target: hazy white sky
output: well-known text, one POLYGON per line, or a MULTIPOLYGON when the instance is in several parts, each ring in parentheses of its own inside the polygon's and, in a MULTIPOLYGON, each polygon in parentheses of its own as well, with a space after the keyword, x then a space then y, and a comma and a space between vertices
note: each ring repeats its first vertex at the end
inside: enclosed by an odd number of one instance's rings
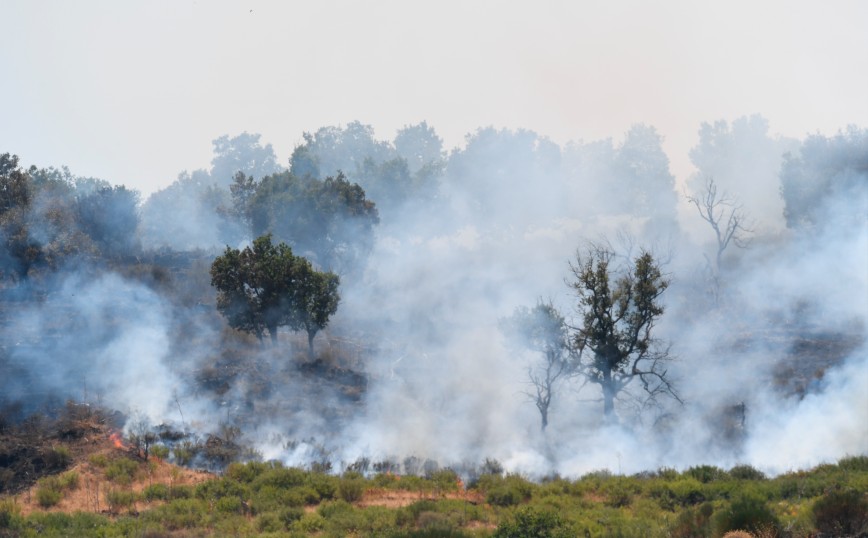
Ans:
POLYGON ((769 119, 772 132, 797 137, 816 131, 831 134, 848 124, 868 125, 868 2, 860 0, 596 1, 348 0, 270 1, 262 0, 84 1, 3 0, 0 6, 0 104, 0 152, 18 153, 25 164, 69 166, 76 175, 91 175, 149 192, 170 184, 181 170, 209 166, 212 138, 256 131, 274 146, 283 164, 305 131, 356 120, 373 125, 379 138, 391 139, 401 126, 427 120, 451 147, 461 144, 465 134, 482 126, 530 128, 559 142, 621 136, 633 122, 652 123, 666 138, 666 148, 679 179, 690 170, 687 151, 695 143, 700 122, 760 113, 769 119))

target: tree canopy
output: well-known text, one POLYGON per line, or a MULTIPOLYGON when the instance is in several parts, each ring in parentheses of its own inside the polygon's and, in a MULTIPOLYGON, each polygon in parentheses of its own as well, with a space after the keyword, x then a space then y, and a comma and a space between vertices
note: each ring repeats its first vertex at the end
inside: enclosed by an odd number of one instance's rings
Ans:
POLYGON ((605 416, 608 421, 616 421, 615 401, 632 382, 638 380, 652 402, 659 395, 665 393, 679 399, 663 366, 669 358, 668 349, 660 345, 652 333, 657 321, 665 310, 659 298, 670 284, 663 274, 659 263, 650 252, 643 251, 623 267, 617 267, 615 253, 607 247, 593 244, 584 252, 578 252, 571 269, 575 279, 570 284, 577 294, 581 323, 573 335, 573 347, 577 354, 576 371, 590 383, 598 385, 602 390, 605 416))
POLYGON ((314 336, 326 327, 331 316, 336 312, 340 298, 338 293, 339 277, 333 273, 316 271, 309 261, 303 257, 294 255, 290 247, 284 243, 273 244, 271 234, 258 237, 251 245, 242 250, 227 247, 223 254, 215 259, 210 269, 212 284, 218 291, 217 308, 233 328, 254 334, 261 340, 267 331, 273 343, 277 342, 278 327, 286 326, 294 330, 307 331, 309 348, 312 353, 314 336))
POLYGON ((300 178, 288 172, 265 177, 255 188, 255 193, 251 195, 249 189, 238 189, 237 195, 249 196, 247 208, 254 236, 271 234, 297 251, 314 260, 320 266, 340 272, 349 272, 365 259, 373 244, 373 228, 379 221, 378 211, 374 203, 366 198, 365 191, 358 185, 350 182, 341 174, 321 180, 309 177, 300 178))

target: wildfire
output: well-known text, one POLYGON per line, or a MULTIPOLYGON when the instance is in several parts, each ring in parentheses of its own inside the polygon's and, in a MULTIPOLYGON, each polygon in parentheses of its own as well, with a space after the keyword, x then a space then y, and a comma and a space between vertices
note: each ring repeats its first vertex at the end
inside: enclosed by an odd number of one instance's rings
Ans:
POLYGON ((109 435, 109 438, 112 442, 115 448, 124 450, 128 450, 128 446, 124 444, 120 434, 118 432, 114 432, 109 435))

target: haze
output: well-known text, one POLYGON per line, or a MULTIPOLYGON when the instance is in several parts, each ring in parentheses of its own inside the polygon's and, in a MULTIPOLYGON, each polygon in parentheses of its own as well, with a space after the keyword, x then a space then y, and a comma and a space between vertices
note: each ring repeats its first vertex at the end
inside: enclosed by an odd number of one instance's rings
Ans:
POLYGON ((657 127, 679 184, 693 171, 686 153, 696 142, 700 122, 760 113, 769 120, 771 134, 800 138, 817 131, 831 135, 847 124, 868 125, 868 4, 858 1, 666 2, 458 2, 345 1, 301 2, 233 1, 77 2, 7 0, 0 9, 5 25, 0 37, 1 97, 0 148, 18 154, 24 164, 68 166, 78 174, 98 177, 139 190, 145 196, 171 183, 180 171, 208 167, 212 139, 224 134, 255 132, 274 146, 283 165, 304 131, 359 120, 374 127, 379 138, 391 139, 398 128, 425 120, 444 138, 446 149, 462 145, 464 136, 481 126, 531 129, 559 143, 621 136, 637 121, 657 127))

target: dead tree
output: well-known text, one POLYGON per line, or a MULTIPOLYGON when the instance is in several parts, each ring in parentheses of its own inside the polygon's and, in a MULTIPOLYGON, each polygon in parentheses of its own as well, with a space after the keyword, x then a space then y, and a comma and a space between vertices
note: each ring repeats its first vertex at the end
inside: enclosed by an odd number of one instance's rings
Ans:
POLYGON ((718 188, 712 176, 706 176, 704 186, 701 192, 687 196, 688 201, 696 207, 702 219, 708 223, 714 232, 717 243, 717 251, 713 268, 715 275, 719 275, 723 253, 732 244, 740 248, 746 248, 750 242, 750 235, 753 231, 743 210, 741 203, 724 193, 719 193, 718 188))

